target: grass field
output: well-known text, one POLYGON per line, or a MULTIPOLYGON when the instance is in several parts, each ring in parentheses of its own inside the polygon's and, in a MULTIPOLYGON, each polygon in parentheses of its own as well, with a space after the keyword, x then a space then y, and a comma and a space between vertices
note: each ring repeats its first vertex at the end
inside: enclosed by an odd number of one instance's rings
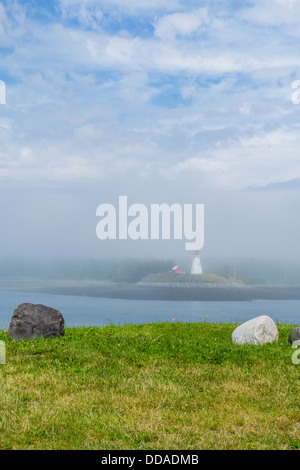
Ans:
POLYGON ((231 334, 236 325, 201 323, 173 323, 97 327, 67 328, 64 337, 16 342, 9 338, 6 331, 0 331, 0 339, 6 344, 6 364, 0 366, 1 389, 0 394, 0 449, 146 449, 189 450, 216 449, 300 449, 300 365, 293 364, 291 357, 294 351, 287 341, 291 326, 278 325, 279 343, 262 346, 236 345, 231 343, 231 334))

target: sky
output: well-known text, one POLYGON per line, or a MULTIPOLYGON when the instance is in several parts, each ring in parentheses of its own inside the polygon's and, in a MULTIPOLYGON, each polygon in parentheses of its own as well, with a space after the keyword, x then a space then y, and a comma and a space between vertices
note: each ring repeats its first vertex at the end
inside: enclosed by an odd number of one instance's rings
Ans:
POLYGON ((146 256, 179 258, 185 254, 185 241, 133 241, 99 240, 96 236, 96 208, 103 203, 117 204, 119 195, 127 195, 129 203, 205 204, 205 242, 200 256, 250 257, 300 260, 298 245, 300 180, 300 105, 295 99, 300 73, 299 40, 300 0, 199 1, 193 0, 1 0, 0 5, 0 80, 5 84, 6 100, 0 104, 0 211, 1 217, 0 256, 21 255, 44 257, 57 255, 102 257, 109 256, 146 256))

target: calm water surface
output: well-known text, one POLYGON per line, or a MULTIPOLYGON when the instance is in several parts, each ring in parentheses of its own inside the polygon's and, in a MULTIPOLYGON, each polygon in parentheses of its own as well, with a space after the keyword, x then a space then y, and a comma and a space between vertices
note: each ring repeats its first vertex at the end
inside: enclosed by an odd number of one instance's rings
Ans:
POLYGON ((66 326, 72 327, 81 326, 102 326, 110 324, 116 325, 175 321, 180 322, 241 323, 259 315, 269 315, 275 322, 298 325, 300 324, 300 300, 266 300, 244 301, 183 301, 127 300, 65 295, 60 295, 2 290, 0 294, 0 328, 8 329, 14 309, 23 302, 40 303, 62 311, 66 326))

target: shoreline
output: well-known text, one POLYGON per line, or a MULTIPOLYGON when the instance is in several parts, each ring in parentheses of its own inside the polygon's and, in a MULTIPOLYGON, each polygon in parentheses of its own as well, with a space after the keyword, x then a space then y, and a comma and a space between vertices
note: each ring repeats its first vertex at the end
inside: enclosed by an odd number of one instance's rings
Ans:
POLYGON ((221 287, 208 287, 201 285, 201 287, 196 287, 156 286, 107 282, 85 281, 42 281, 21 280, 17 281, 0 281, 0 290, 31 291, 31 292, 60 295, 67 295, 121 299, 136 300, 201 301, 240 301, 263 300, 300 300, 300 286, 265 286, 221 287))

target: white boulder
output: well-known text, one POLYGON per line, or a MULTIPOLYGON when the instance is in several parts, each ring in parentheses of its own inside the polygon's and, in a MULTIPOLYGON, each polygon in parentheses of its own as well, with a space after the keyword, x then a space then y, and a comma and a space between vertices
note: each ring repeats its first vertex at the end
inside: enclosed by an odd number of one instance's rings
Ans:
POLYGON ((269 316, 263 315, 252 319, 242 324, 235 329, 232 334, 232 342, 240 344, 263 345, 267 343, 270 343, 278 341, 278 331, 276 325, 272 319, 269 316))

